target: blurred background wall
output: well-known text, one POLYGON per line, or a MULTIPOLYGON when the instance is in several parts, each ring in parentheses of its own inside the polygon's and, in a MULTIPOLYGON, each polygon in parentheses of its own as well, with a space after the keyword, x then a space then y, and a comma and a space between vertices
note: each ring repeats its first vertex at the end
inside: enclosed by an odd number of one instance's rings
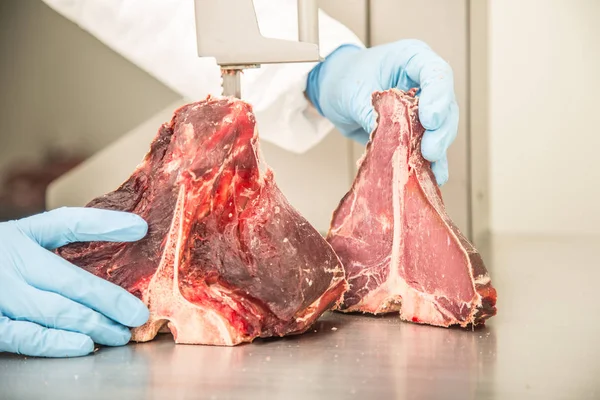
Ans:
MULTIPOLYGON (((450 151, 450 182, 442 189, 451 215, 463 230, 474 235, 488 230, 531 235, 578 234, 600 234, 600 173, 595 166, 595 153, 600 144, 597 128, 600 114, 595 111, 600 80, 596 73, 600 64, 600 26, 594 22, 600 15, 600 2, 593 0, 425 0, 418 2, 403 0, 322 0, 322 7, 354 30, 364 40, 373 45, 407 37, 422 38, 449 62, 455 70, 456 90, 461 110, 460 134, 450 151)), ((35 211, 41 205, 30 199, 36 188, 45 187, 50 176, 62 173, 86 157, 106 147, 180 99, 178 95, 37 0, 1 0, 0 5, 0 118, 3 128, 0 132, 0 179, 29 176, 29 180, 14 180, 4 184, 4 203, 0 202, 0 218, 9 218, 35 211), (9 210, 7 198, 24 207, 9 210)), ((277 173, 277 182, 288 197, 320 230, 325 230, 332 210, 348 188, 356 170, 354 165, 362 150, 333 132, 323 143, 304 155, 296 156, 264 143, 265 157, 277 173)))
POLYGON ((519 232, 525 234, 600 234, 600 170, 598 166, 598 150, 600 146, 600 29, 600 2, 596 0, 490 0, 490 104, 490 158, 491 217, 493 229, 499 232, 519 232))
POLYGON ((0 180, 14 177, 8 189, 1 191, 5 200, 0 203, 0 217, 10 218, 39 209, 39 191, 51 176, 53 166, 59 172, 107 145, 179 96, 118 55, 38 0, 1 0, 0 5, 0 119, 2 126, 0 133, 0 180))

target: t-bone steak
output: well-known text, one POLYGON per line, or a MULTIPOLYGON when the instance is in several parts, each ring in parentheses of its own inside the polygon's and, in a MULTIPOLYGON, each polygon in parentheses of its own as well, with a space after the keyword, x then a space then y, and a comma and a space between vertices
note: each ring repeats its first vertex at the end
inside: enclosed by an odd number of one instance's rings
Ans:
POLYGON ((160 330, 170 329, 177 343, 217 345, 234 345, 261 337, 281 336, 305 332, 322 313, 337 306, 348 286, 340 260, 326 240, 286 199, 275 183, 272 171, 261 159, 258 146, 258 135, 251 106, 241 100, 209 96, 204 100, 186 105, 176 110, 170 122, 162 125, 143 161, 126 181, 114 191, 93 200, 86 206, 137 213, 148 222, 148 234, 141 241, 130 243, 74 243, 58 249, 58 254, 87 271, 125 288, 149 306, 150 318, 146 324, 132 330, 132 340, 142 342, 152 340, 160 330))
POLYGON ((334 213, 327 238, 341 260, 350 286, 338 310, 348 312, 383 313, 398 312, 403 320, 439 326, 459 325, 464 327, 484 324, 486 319, 496 314, 496 292, 479 253, 461 233, 446 213, 441 194, 429 164, 421 155, 421 140, 424 130, 418 119, 418 98, 414 89, 408 92, 394 89, 373 93, 373 103, 377 118, 377 126, 359 163, 359 170, 350 191, 345 195, 334 213))

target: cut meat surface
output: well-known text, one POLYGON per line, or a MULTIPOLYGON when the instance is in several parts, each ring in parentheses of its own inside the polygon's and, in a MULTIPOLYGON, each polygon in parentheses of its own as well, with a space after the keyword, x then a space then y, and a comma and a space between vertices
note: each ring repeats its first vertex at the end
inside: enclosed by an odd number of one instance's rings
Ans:
POLYGON ((273 173, 259 158, 258 135, 251 107, 240 99, 210 98, 184 106, 175 111, 172 120, 161 127, 142 163, 118 189, 91 201, 87 206, 136 213, 148 221, 149 229, 145 238, 135 243, 74 243, 56 250, 59 255, 92 273, 125 288, 149 305, 150 319, 146 324, 132 330, 132 341, 152 340, 159 330, 170 329, 177 343, 217 345, 234 345, 261 337, 281 336, 305 332, 321 314, 337 305, 347 287, 341 262, 329 244, 288 202, 275 183, 273 173))
POLYGON ((327 238, 341 260, 350 286, 338 309, 348 312, 356 311, 375 314, 393 312, 398 312, 403 320, 440 326, 458 325, 463 326, 484 324, 486 319, 496 314, 496 294, 480 254, 461 233, 446 213, 441 194, 429 164, 421 155, 421 140, 424 130, 418 119, 418 100, 413 89, 407 93, 394 89, 373 94, 373 103, 377 117, 377 126, 359 164, 359 170, 351 189, 342 200, 334 213, 327 238))

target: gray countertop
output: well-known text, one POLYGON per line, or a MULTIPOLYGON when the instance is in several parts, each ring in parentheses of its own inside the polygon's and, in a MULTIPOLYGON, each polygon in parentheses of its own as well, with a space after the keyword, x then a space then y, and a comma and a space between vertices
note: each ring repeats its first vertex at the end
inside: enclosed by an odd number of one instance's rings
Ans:
POLYGON ((430 327, 401 322, 395 316, 377 317, 331 313, 324 315, 308 333, 294 337, 264 340, 233 348, 174 345, 169 335, 162 335, 152 342, 116 348, 103 348, 92 356, 70 359, 37 359, 0 353, 0 399, 256 399, 352 399, 587 399, 600 398, 600 303, 596 294, 600 275, 600 238, 534 238, 507 236, 494 238, 488 259, 494 284, 498 290, 498 315, 490 320, 487 327, 476 331, 430 327))

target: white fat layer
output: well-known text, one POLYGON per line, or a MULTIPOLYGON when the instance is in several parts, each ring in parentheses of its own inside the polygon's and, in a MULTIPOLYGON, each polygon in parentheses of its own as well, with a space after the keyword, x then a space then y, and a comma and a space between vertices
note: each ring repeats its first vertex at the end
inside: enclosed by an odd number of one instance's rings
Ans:
POLYGON ((486 274, 487 275, 481 275, 476 278, 474 282, 475 282, 476 285, 482 285, 482 286, 486 285, 491 282, 491 280, 490 276, 486 274))

